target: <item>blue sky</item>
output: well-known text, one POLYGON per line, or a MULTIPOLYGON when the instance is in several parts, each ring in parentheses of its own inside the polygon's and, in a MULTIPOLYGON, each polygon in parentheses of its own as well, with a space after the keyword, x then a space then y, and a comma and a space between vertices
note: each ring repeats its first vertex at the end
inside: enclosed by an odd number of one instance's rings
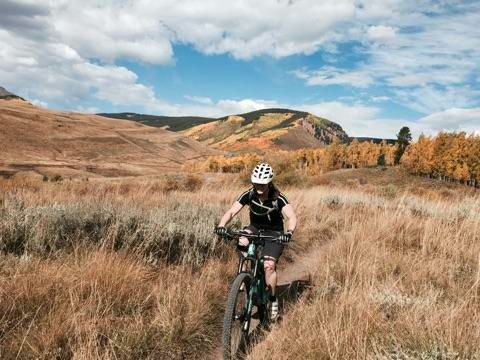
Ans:
POLYGON ((402 125, 410 126, 415 137, 421 133, 434 134, 442 130, 480 132, 480 2, 448 0, 267 0, 260 2, 250 0, 229 2, 210 0, 66 1, 23 1, 3 0, 0 4, 0 85, 42 106, 63 110, 87 112, 114 112, 127 111, 164 115, 192 115, 217 117, 271 107, 284 107, 311 112, 337 122, 352 136, 394 137, 402 125))

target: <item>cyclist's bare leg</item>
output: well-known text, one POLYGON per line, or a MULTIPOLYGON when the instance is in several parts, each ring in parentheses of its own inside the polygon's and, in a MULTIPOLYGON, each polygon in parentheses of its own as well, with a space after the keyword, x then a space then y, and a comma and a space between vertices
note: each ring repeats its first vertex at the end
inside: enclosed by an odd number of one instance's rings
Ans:
POLYGON ((277 283, 276 262, 276 259, 272 257, 269 257, 265 256, 264 259, 265 281, 270 290, 270 295, 275 296, 276 287, 277 283))

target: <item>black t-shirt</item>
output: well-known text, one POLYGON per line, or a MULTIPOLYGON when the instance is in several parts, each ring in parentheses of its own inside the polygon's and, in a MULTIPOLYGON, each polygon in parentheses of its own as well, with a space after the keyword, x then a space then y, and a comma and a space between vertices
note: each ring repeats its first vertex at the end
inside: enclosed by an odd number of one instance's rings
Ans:
POLYGON ((288 200, 281 192, 274 196, 274 190, 270 189, 268 198, 263 203, 259 198, 254 189, 252 188, 241 194, 237 200, 240 204, 249 206, 250 214, 250 223, 258 229, 282 231, 284 230, 282 211, 283 207, 288 204, 288 200))

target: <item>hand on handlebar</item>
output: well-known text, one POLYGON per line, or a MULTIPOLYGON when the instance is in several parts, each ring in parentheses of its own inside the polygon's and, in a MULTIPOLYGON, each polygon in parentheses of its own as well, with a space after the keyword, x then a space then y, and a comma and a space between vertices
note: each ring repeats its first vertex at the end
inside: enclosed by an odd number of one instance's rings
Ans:
POLYGON ((214 230, 215 234, 216 234, 221 237, 226 237, 226 236, 228 233, 227 229, 225 227, 221 226, 216 226, 214 230))
POLYGON ((287 232, 279 236, 279 241, 283 243, 287 243, 291 241, 292 239, 293 233, 291 231, 287 231, 287 232))

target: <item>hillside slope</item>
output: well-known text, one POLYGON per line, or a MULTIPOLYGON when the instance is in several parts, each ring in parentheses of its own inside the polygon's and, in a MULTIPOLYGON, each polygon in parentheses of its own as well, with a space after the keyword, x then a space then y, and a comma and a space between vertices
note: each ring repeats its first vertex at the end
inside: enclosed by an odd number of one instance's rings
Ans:
POLYGON ((194 126, 218 120, 213 118, 194 116, 178 116, 180 117, 154 115, 140 114, 128 112, 123 113, 99 113, 98 115, 111 118, 129 120, 135 121, 149 126, 158 127, 163 127, 171 131, 180 131, 185 130, 194 126))
POLYGON ((28 102, 16 99, 0 100, 0 141, 2 148, 0 155, 0 170, 5 174, 14 173, 21 170, 33 170, 41 174, 59 174, 63 176, 96 175, 109 176, 156 174, 171 170, 178 170, 187 161, 219 153, 193 140, 167 130, 146 126, 132 121, 108 119, 100 116, 54 111, 35 107, 28 102))
POLYGON ((229 116, 182 131, 181 133, 214 148, 236 153, 253 152, 263 152, 267 150, 293 150, 304 148, 320 147, 331 143, 336 140, 346 142, 350 139, 340 125, 330 121, 305 112, 286 109, 265 109, 244 114, 229 116))

